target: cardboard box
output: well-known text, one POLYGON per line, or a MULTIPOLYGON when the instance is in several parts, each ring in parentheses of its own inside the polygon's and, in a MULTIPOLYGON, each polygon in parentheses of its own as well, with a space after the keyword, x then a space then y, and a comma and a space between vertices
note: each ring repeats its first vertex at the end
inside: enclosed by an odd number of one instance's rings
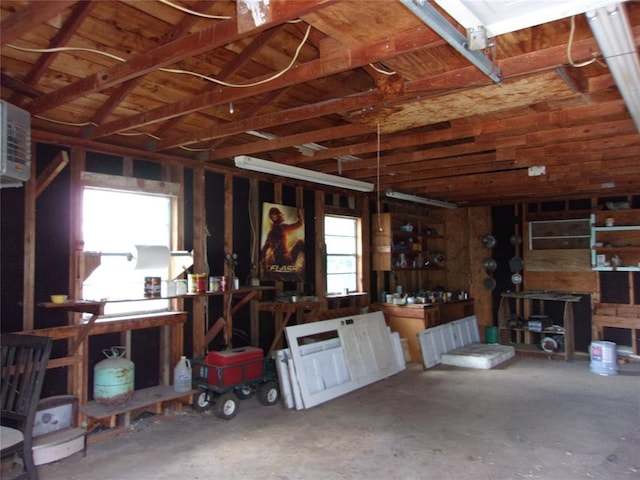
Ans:
POLYGON ((220 387, 224 387, 241 383, 248 380, 258 379, 263 376, 263 360, 264 354, 262 349, 254 347, 243 347, 222 351, 210 352, 205 359, 205 363, 213 368, 207 368, 207 382, 212 385, 220 387))

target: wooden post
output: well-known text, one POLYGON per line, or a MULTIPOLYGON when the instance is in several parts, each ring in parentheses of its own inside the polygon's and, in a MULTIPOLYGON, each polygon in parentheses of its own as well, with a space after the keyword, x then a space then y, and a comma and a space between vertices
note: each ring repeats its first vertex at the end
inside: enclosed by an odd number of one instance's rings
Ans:
MULTIPOLYGON (((70 188, 70 201, 69 210, 70 216, 69 249, 70 255, 69 262, 69 289, 73 299, 82 299, 82 284, 86 275, 85 269, 86 265, 85 259, 76 254, 77 242, 83 242, 82 225, 83 195, 83 188, 81 180, 82 173, 85 169, 86 151, 82 148, 72 148, 70 158, 70 169, 71 173, 70 188)), ((67 391, 78 398, 81 406, 88 402, 88 383, 89 375, 88 358, 89 354, 88 341, 83 341, 79 345, 75 339, 69 339, 68 344, 69 349, 77 348, 75 354, 79 355, 79 363, 70 366, 67 378, 68 387, 67 391)), ((82 321, 82 313, 69 313, 70 323, 79 325, 82 321)))
POLYGON ((364 297, 360 298, 358 305, 361 307, 363 305, 369 305, 371 300, 371 261, 369 260, 371 257, 371 245, 372 239, 371 234, 370 207, 368 197, 362 195, 360 198, 361 224, 361 232, 362 238, 360 243, 362 246, 361 259, 362 269, 360 282, 362 286, 362 291, 368 294, 364 297))
MULTIPOLYGON (((250 187, 249 208, 251 213, 250 218, 252 232, 254 232, 254 237, 252 237, 251 252, 251 257, 252 267, 255 265, 257 275, 259 275, 258 267, 259 263, 261 213, 259 207, 259 197, 258 193, 259 187, 259 183, 257 179, 251 177, 250 181, 250 187)), ((259 335, 259 318, 258 301, 254 300, 250 302, 250 327, 251 345, 255 346, 259 346, 260 342, 259 335)))
MULTIPOLYGON (((224 255, 234 253, 233 246, 233 175, 226 174, 224 180, 225 189, 224 208, 224 255)), ((226 322, 224 332, 225 343, 232 346, 233 323, 232 316, 230 312, 233 295, 223 295, 223 310, 226 322)), ((233 290, 233 281, 232 274, 234 274, 232 270, 227 270, 228 266, 225 261, 225 270, 222 274, 227 275, 226 289, 233 290)))
POLYGON ((23 330, 32 330, 34 326, 34 299, 35 277, 35 228, 36 194, 36 155, 35 142, 32 142, 31 148, 32 154, 31 170, 29 180, 25 183, 24 190, 25 205, 24 214, 24 235, 23 239, 24 247, 23 280, 23 330))
POLYGON ((326 310, 328 307, 328 303, 326 297, 327 288, 326 283, 326 246, 324 240, 325 235, 324 224, 324 193, 321 189, 314 192, 315 200, 314 212, 316 237, 314 247, 316 252, 315 265, 315 280, 316 290, 315 294, 321 298, 322 308, 326 310))
MULTIPOLYGON (((205 271, 206 260, 205 256, 206 248, 206 228, 205 175, 204 169, 194 169, 193 174, 193 237, 194 259, 194 271, 198 273, 205 271)), ((194 296, 192 302, 192 328, 193 350, 194 356, 203 356, 205 351, 204 341, 206 328, 205 324, 206 320, 206 308, 207 296, 194 296)))

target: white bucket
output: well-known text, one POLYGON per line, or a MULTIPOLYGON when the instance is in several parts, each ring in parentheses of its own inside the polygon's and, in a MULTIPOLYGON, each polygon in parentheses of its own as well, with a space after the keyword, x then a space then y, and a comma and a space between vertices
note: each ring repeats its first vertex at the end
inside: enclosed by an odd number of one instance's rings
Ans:
POLYGON ((608 341, 592 341, 590 347, 590 371, 600 375, 616 375, 618 371, 617 360, 616 344, 608 341))

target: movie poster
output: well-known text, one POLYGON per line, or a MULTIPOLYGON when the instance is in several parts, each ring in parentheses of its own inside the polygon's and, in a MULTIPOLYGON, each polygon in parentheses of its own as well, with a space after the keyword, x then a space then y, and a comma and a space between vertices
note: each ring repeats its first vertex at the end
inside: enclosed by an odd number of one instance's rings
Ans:
POLYGON ((260 264, 261 280, 298 281, 304 281, 305 265, 305 243, 303 210, 299 208, 286 206, 270 203, 263 203, 260 257, 260 264))

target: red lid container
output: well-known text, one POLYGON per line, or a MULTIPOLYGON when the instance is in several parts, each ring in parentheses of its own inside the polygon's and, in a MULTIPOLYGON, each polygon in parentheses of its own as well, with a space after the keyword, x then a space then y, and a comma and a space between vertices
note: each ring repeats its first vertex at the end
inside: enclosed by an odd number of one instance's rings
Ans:
POLYGON ((205 363, 218 368, 208 368, 207 377, 207 382, 212 385, 220 387, 224 387, 241 383, 248 380, 258 379, 263 376, 263 360, 264 354, 262 349, 254 347, 242 347, 229 350, 210 352, 205 359, 205 363))

